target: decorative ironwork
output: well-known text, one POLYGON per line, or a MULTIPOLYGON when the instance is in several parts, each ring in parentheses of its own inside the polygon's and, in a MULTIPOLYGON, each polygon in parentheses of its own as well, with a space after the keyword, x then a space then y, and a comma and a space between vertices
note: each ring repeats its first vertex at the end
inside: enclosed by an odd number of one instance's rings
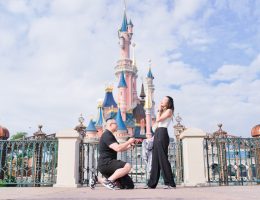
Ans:
MULTIPOLYGON (((98 149, 98 144, 85 143, 81 143, 80 148, 80 166, 79 168, 80 172, 79 183, 83 185, 88 185, 89 180, 91 173, 100 174, 97 170, 97 162, 99 154, 98 149)), ((123 152, 118 153, 118 159, 128 162, 132 165, 132 169, 130 175, 135 183, 147 183, 147 179, 150 177, 147 171, 147 167, 142 157, 142 148, 141 144, 136 144, 134 149, 123 152)), ((183 181, 183 165, 178 165, 182 168, 176 169, 176 163, 178 159, 176 157, 176 149, 182 149, 182 142, 177 143, 173 142, 170 142, 169 149, 169 159, 172 169, 173 173, 175 176, 175 180, 177 184, 181 184, 183 181)), ((178 160, 182 161, 182 157, 178 160)), ((162 177, 160 181, 162 184, 162 177)), ((180 157, 183 154, 179 154, 180 157)))
POLYGON ((80 124, 75 127, 75 129, 83 138, 85 136, 86 132, 86 126, 83 125, 85 124, 83 124, 85 120, 83 116, 82 117, 82 113, 79 118, 78 119, 78 120, 80 124))
POLYGON ((260 138, 241 138, 227 137, 223 137, 217 138, 214 137, 210 138, 205 138, 204 142, 205 162, 206 160, 208 183, 216 183, 220 185, 228 185, 232 184, 236 185, 255 184, 260 184, 260 138))
POLYGON ((0 186, 49 186, 53 185, 56 181, 56 170, 57 164, 58 146, 58 142, 56 139, 48 138, 48 137, 43 140, 34 140, 31 138, 24 140, 16 140, 12 141, 0 140, 0 186))

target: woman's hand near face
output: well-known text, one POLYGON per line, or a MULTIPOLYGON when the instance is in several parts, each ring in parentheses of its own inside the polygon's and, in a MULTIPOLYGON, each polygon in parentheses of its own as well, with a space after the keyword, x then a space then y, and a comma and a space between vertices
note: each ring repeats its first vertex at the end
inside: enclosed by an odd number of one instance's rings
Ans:
POLYGON ((158 122, 163 121, 163 120, 172 116, 172 110, 171 109, 167 109, 166 111, 160 114, 159 112, 156 117, 156 122, 158 122))

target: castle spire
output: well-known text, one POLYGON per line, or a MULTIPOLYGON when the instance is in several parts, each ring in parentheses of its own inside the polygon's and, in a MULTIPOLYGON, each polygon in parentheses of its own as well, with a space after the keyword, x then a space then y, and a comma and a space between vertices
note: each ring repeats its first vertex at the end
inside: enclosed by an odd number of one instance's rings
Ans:
POLYGON ((141 91, 140 95, 141 99, 144 99, 146 96, 144 89, 144 86, 142 81, 141 91))
POLYGON ((87 128, 86 129, 87 132, 97 132, 97 130, 95 126, 95 122, 94 124, 93 119, 91 119, 89 123, 87 128))
POLYGON ((127 86, 124 76, 124 72, 122 71, 120 75, 120 80, 119 81, 118 88, 122 87, 126 88, 127 86))
POLYGON ((102 103, 104 102, 100 101, 98 103, 98 115, 97 120, 95 126, 98 127, 102 127, 103 126, 104 118, 103 114, 102 105, 102 103))
POLYGON ((127 32, 127 24, 128 26, 127 20, 126 11, 125 9, 124 14, 122 24, 120 31, 123 32, 127 32))
POLYGON ((116 117, 116 121, 118 126, 118 130, 122 131, 126 131, 127 129, 125 124, 122 118, 121 111, 119 107, 118 110, 116 117))
POLYGON ((155 106, 154 97, 154 90, 155 90, 153 82, 154 77, 151 71, 151 60, 147 61, 149 62, 149 69, 146 80, 147 87, 146 96, 147 99, 145 103, 146 104, 145 107, 148 108, 149 108, 149 113, 151 118, 153 119, 155 118, 155 114, 154 110, 155 106))
MULTIPOLYGON (((119 80, 121 79, 122 75, 121 76, 122 71, 124 72, 124 76, 127 88, 125 87, 125 97, 126 110, 130 110, 134 108, 136 104, 137 100, 136 88, 137 70, 137 69, 133 62, 130 58, 130 47, 133 34, 133 26, 132 21, 128 21, 127 18, 126 11, 126 7, 124 10, 123 21, 121 26, 118 31, 118 35, 120 48, 120 58, 117 62, 117 64, 115 68, 115 74, 119 80)), ((121 106, 120 108, 123 115, 124 117, 124 110, 121 106)), ((119 90, 123 89, 119 86, 119 90)), ((126 6, 126 1, 125 3, 125 8, 126 6)))
POLYGON ((154 79, 154 77, 151 71, 151 60, 147 61, 149 62, 149 70, 147 75, 147 79, 148 78, 154 79))

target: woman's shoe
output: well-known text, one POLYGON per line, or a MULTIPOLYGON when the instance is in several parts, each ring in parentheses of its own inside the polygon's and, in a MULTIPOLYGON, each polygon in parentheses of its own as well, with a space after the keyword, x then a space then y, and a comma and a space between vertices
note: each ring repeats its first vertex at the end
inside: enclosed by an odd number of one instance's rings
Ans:
POLYGON ((163 189, 176 189, 176 185, 175 187, 169 185, 165 185, 164 184, 163 189))

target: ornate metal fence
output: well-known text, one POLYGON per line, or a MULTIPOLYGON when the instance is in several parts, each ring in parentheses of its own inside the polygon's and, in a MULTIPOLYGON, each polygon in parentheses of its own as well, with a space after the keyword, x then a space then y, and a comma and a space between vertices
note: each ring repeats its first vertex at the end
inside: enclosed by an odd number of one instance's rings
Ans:
POLYGON ((0 140, 0 186, 49 186, 53 185, 56 181, 56 176, 58 141, 55 139, 49 139, 37 140, 29 138, 30 139, 24 140, 10 141, 4 140, 0 140))
POLYGON ((228 185, 232 184, 235 185, 256 184, 260 184, 260 138, 206 138, 204 141, 204 147, 205 157, 207 172, 208 182, 212 184, 224 185, 228 185))
MULTIPOLYGON (((82 143, 80 146, 80 175, 79 180, 81 185, 88 185, 89 179, 92 172, 97 174, 100 173, 96 170, 97 166, 98 154, 99 156, 98 148, 98 144, 82 143)), ((127 152, 118 153, 118 159, 128 162, 132 165, 132 169, 130 175, 135 183, 141 183, 145 184, 150 175, 147 171, 147 167, 142 157, 142 148, 141 144, 137 144, 134 149, 126 151, 127 152)), ((182 153, 182 142, 174 143, 176 142, 171 142, 169 146, 169 159, 175 179, 176 183, 179 184, 183 182, 183 176, 182 153)), ((162 179, 159 181, 162 182, 162 179)))

